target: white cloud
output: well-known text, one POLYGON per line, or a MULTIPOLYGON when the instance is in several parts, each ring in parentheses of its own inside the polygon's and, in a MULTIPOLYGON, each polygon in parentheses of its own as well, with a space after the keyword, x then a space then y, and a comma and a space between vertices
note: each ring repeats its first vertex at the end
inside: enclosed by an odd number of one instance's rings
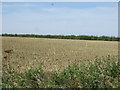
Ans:
POLYGON ((2 4, 2 7, 11 8, 22 7, 22 8, 29 7, 35 7, 36 5, 32 3, 25 3, 19 4, 21 3, 14 3, 16 4, 11 5, 13 4, 2 4))
POLYGON ((60 8, 61 9, 58 8, 44 8, 40 10, 43 10, 41 11, 52 12, 58 12, 62 9, 60 8))

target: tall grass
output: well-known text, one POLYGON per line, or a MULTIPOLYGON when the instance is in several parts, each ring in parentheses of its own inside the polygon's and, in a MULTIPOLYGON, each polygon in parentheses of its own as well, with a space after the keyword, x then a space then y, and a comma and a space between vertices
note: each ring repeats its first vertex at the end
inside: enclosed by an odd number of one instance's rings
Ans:
POLYGON ((11 73, 11 68, 8 75, 3 75, 3 88, 42 88, 48 87, 57 88, 66 88, 64 87, 73 88, 118 88, 118 78, 120 74, 118 62, 117 57, 111 56, 106 56, 108 57, 97 58, 91 61, 88 61, 81 64, 74 63, 71 65, 70 65, 62 71, 54 72, 51 73, 50 78, 46 78, 45 76, 45 72, 41 69, 43 68, 33 69, 31 69, 26 72, 22 73, 17 73, 13 72, 14 70, 11 73))

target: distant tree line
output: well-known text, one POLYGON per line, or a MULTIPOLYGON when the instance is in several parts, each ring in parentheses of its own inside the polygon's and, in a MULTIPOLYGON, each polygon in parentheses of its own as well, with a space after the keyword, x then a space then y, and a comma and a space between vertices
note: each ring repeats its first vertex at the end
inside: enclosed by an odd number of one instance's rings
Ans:
POLYGON ((71 39, 84 40, 96 40, 109 41, 119 41, 120 40, 120 36, 119 38, 117 37, 101 36, 94 36, 80 35, 77 36, 73 35, 42 35, 28 34, 2 34, 2 36, 6 36, 15 37, 28 37, 41 38, 48 38, 61 39, 71 39))

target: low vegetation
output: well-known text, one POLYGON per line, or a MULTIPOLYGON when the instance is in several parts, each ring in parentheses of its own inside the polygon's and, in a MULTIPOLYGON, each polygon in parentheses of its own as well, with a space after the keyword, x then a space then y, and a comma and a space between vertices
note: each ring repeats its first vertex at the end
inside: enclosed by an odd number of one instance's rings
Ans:
POLYGON ((29 69, 28 71, 20 73, 16 72, 16 70, 14 70, 10 64, 9 64, 7 69, 5 73, 3 73, 3 78, 2 76, 3 85, 2 83, 3 88, 47 88, 45 87, 50 88, 71 88, 118 88, 118 78, 120 74, 120 72, 117 57, 113 56, 106 56, 108 57, 104 57, 98 58, 97 56, 94 60, 84 61, 83 63, 79 64, 76 62, 75 62, 67 67, 63 70, 52 72, 50 72, 47 76, 47 72, 44 71, 41 66, 39 68, 33 69, 29 69))
POLYGON ((66 35, 68 36, 62 35, 42 35, 28 34, 2 34, 2 36, 6 36, 17 37, 29 37, 42 38, 48 38, 61 39, 71 39, 84 40, 96 40, 109 41, 119 41, 120 38, 116 37, 102 36, 93 36, 81 35, 77 36, 73 35, 66 35))

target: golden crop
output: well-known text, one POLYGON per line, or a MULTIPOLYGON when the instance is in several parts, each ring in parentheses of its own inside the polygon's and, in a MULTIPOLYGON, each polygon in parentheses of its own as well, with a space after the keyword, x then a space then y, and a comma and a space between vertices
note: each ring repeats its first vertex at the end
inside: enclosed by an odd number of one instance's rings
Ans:
POLYGON ((94 41, 80 40, 76 40, 58 39, 53 39, 35 38, 31 38, 13 37, 2 37, 2 53, 3 57, 2 58, 3 68, 3 72, 5 72, 7 65, 10 64, 14 70, 15 70, 18 72, 23 72, 31 68, 36 68, 40 66, 42 66, 45 71, 47 72, 61 70, 68 66, 69 65, 74 62, 76 62, 80 64, 81 62, 94 59, 97 55, 98 57, 110 55, 114 56, 118 56, 118 42, 110 41, 94 41))

